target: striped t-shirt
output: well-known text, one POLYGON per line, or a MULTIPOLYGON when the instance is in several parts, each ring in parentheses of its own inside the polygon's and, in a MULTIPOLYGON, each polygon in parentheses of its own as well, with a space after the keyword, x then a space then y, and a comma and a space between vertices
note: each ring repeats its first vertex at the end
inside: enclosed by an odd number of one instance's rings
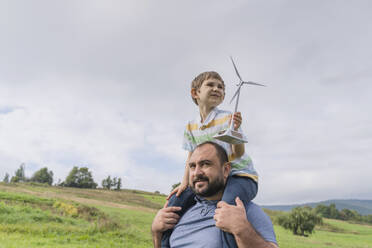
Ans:
MULTIPOLYGON (((225 130, 229 127, 231 115, 231 112, 217 109, 219 108, 214 108, 209 114, 202 124, 200 116, 189 122, 188 123, 184 132, 183 147, 186 150, 192 152, 196 147, 196 146, 207 141, 212 141, 222 146, 226 150, 230 162, 232 167, 232 175, 245 176, 251 178, 257 182, 258 180, 258 175, 253 166, 252 159, 247 155, 246 151, 240 158, 235 158, 232 153, 232 145, 222 141, 212 138, 221 131, 225 130)), ((241 132, 241 129, 238 130, 241 132)))

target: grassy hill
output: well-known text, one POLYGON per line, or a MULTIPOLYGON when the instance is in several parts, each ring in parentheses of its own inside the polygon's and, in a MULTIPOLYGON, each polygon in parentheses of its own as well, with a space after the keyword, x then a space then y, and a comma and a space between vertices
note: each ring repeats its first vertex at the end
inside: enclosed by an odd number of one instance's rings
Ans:
MULTIPOLYGON (((119 247, 152 247, 150 228, 152 220, 158 209, 162 207, 166 196, 135 190, 127 190, 115 191, 52 187, 40 185, 22 184, 0 184, 0 248, 30 248, 39 247, 62 248, 119 247)), ((359 247, 363 248, 372 247, 372 226, 360 225, 333 220, 325 220, 325 224, 317 228, 315 234, 307 238, 295 236, 288 231, 276 225, 274 226, 280 247, 285 248, 312 248, 316 247, 341 248, 359 247)), ((267 210, 273 220, 280 212, 267 210)))
POLYGON ((262 207, 273 210, 285 211, 289 211, 293 208, 299 206, 309 206, 314 208, 318 205, 323 204, 321 205, 326 205, 335 204, 337 209, 339 210, 346 209, 354 210, 361 214, 362 215, 367 215, 372 214, 372 200, 354 200, 350 199, 352 200, 330 200, 318 202, 314 202, 302 204, 284 205, 266 205, 262 207))

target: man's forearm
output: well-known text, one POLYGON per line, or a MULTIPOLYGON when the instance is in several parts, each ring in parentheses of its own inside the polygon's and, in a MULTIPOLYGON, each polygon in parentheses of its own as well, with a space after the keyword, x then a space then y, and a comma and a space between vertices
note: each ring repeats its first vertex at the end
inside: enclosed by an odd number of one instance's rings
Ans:
POLYGON ((264 240, 254 229, 251 224, 247 221, 245 224, 246 228, 242 229, 243 230, 235 234, 234 235, 236 242, 239 248, 247 248, 251 247, 260 248, 275 248, 279 247, 275 244, 264 240))

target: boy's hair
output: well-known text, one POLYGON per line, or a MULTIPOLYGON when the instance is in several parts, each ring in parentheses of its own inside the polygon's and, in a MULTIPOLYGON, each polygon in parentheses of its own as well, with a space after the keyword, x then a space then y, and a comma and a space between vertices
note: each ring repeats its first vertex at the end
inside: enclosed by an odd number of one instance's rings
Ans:
MULTIPOLYGON (((201 87, 203 82, 206 80, 210 79, 210 78, 219 80, 220 81, 221 81, 225 89, 225 85, 224 82, 222 78, 217 72, 213 71, 208 71, 206 72, 201 73, 196 77, 195 77, 191 84, 191 89, 193 89, 197 90, 201 87)), ((198 105, 197 101, 192 96, 192 99, 196 105, 198 105)))

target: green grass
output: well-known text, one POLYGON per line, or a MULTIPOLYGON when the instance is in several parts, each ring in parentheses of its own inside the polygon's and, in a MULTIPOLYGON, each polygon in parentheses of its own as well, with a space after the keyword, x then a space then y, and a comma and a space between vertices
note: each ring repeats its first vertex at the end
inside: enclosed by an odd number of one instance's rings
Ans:
POLYGON ((165 196, 158 194, 135 190, 122 190, 118 191, 102 189, 84 189, 65 187, 51 187, 44 184, 32 183, 24 183, 8 184, 0 183, 0 190, 8 192, 20 191, 25 189, 36 194, 52 194, 58 198, 58 195, 70 196, 88 199, 92 199, 97 200, 122 204, 133 206, 141 206, 156 209, 160 209, 164 204, 161 199, 165 199, 165 196))
POLYGON ((325 225, 327 230, 322 230, 326 228, 321 226, 316 228, 315 233, 308 237, 302 237, 293 235, 290 231, 284 229, 276 224, 274 227, 280 247, 289 248, 328 248, 332 247, 337 248, 372 248, 372 226, 352 224, 346 222, 334 220, 324 219, 325 225), (330 227, 338 232, 327 231, 330 227))
MULTIPOLYGON (((150 227, 156 212, 164 204, 166 196, 158 194, 134 190, 108 191, 53 187, 32 184, 13 184, 5 185, 0 183, 0 248, 81 248, 111 248, 122 247, 147 248, 152 246, 150 227), (55 202, 62 203, 76 210, 78 214, 72 216, 55 202), (84 201, 84 199, 94 199, 95 201, 84 201)), ((277 225, 274 226, 280 248, 372 248, 372 226, 353 224, 341 221, 324 219, 324 225, 317 227, 314 234, 308 237, 297 236, 277 225)), ((280 212, 267 210, 267 213, 274 219, 280 212)))
POLYGON ((142 194, 143 197, 148 200, 162 207, 165 203, 166 199, 167 196, 163 195, 155 194, 142 194))
MULTIPOLYGON (((21 193, 13 192, 14 188, 20 189, 19 184, 12 189, 5 192, 0 190, 0 248, 18 247, 87 247, 151 247, 152 244, 150 232, 150 226, 156 211, 141 211, 96 205, 92 205, 88 206, 83 204, 71 202, 56 198, 47 198, 21 193), (66 205, 78 210, 79 214, 74 217, 69 216, 68 212, 59 210, 57 202, 62 202, 66 205)), ((40 187, 35 187, 35 185, 24 185, 23 191, 25 189, 35 192, 43 192, 40 187)), ((142 199, 146 199, 141 196, 134 195, 133 198, 142 199)), ((49 193, 56 188, 46 188, 49 193)), ((72 189, 67 189, 67 195, 71 194, 72 189)), ((151 204, 145 205, 159 206, 149 201, 151 204)), ((63 189, 56 189, 62 194, 63 189)), ((80 193, 85 190, 78 190, 75 192, 80 193)), ((102 192, 96 192, 100 197, 102 192)))
POLYGON ((28 203, 42 205, 53 205, 54 201, 54 200, 46 198, 41 198, 30 195, 19 193, 13 193, 0 191, 0 199, 4 201, 12 201, 22 203, 28 203))

